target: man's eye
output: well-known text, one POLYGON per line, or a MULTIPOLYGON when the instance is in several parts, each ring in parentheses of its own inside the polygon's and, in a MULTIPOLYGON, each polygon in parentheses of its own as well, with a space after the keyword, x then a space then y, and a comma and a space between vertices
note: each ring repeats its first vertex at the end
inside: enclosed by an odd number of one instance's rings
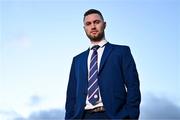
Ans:
POLYGON ((88 26, 92 23, 87 22, 86 25, 87 26, 88 26))
POLYGON ((96 22, 95 20, 95 24, 99 24, 101 22, 97 20, 96 22))

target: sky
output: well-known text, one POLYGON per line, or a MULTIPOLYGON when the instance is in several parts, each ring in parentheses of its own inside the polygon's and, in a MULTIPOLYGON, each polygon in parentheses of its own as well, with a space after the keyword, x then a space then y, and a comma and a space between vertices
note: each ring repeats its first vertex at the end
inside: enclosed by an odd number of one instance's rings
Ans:
POLYGON ((48 120, 64 118, 66 91, 72 58, 88 48, 90 43, 83 30, 83 15, 85 11, 91 8, 97 9, 101 11, 107 24, 105 32, 107 40, 111 43, 129 46, 135 60, 140 80, 140 86, 142 97, 140 119, 180 119, 180 93, 179 95, 180 82, 180 1, 176 0, 0 0, 0 120, 40 120, 44 119, 48 120))

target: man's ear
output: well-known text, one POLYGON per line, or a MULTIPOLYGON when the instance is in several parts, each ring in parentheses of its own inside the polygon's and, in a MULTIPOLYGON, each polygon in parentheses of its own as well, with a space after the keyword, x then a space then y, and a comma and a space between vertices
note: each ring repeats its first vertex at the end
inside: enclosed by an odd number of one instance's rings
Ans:
POLYGON ((106 27, 106 22, 104 22, 104 30, 106 27))

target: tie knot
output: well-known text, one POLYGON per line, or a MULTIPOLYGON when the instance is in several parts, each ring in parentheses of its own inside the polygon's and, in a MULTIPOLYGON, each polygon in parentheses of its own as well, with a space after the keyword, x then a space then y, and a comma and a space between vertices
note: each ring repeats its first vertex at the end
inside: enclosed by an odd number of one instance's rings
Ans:
POLYGON ((100 46, 99 45, 95 45, 90 49, 93 50, 98 50, 100 46))

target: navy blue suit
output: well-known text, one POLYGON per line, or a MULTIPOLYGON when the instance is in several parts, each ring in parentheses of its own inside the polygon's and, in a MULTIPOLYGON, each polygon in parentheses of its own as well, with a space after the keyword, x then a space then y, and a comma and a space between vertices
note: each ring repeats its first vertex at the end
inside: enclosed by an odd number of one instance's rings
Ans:
MULTIPOLYGON (((98 82, 101 94, 103 104, 105 108, 107 116, 112 119, 121 119, 125 118, 136 119, 139 117, 140 112, 139 107, 141 99, 138 74, 137 72, 135 63, 130 51, 129 47, 107 43, 104 50, 101 60, 98 76, 98 82)), ((87 60, 89 52, 89 49, 73 58, 73 60, 70 73, 66 99, 66 110, 65 119, 81 119, 83 114, 84 108, 86 104, 87 91, 88 85, 88 73, 87 60)))

